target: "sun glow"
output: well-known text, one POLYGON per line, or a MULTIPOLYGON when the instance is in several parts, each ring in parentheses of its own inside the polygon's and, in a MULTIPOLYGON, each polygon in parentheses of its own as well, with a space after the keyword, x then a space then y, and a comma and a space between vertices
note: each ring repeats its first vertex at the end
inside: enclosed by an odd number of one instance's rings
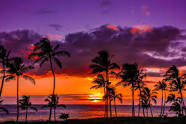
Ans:
POLYGON ((89 98, 87 99, 92 100, 90 101, 96 103, 101 101, 99 100, 102 100, 102 95, 100 94, 94 94, 92 95, 93 94, 89 95, 89 98))

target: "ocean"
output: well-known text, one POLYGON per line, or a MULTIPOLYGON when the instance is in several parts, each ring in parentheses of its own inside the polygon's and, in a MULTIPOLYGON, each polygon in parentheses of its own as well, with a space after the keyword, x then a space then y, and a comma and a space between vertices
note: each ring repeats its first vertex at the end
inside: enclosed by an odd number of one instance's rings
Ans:
MULTIPOLYGON (((57 108, 56 113, 58 120, 59 118, 60 113, 68 113, 70 117, 70 119, 81 119, 94 118, 98 117, 99 118, 104 117, 104 105, 67 105, 67 107, 66 109, 62 108, 57 108)), ((49 108, 44 108, 43 105, 34 105, 38 110, 38 112, 32 111, 34 110, 29 110, 28 117, 28 121, 40 121, 47 120, 49 115, 49 108)), ((9 114, 8 115, 1 111, 0 112, 0 121, 12 121, 16 119, 16 106, 15 104, 13 105, 2 105, 9 110, 9 114)), ((117 115, 120 116, 128 117, 131 116, 131 110, 132 106, 130 105, 117 105, 117 115)), ((160 106, 153 106, 152 108, 153 114, 154 116, 158 116, 160 112, 160 106)), ((175 116, 175 113, 169 111, 169 107, 167 105, 165 112, 169 116, 175 116)), ((24 120, 25 118, 25 112, 24 110, 20 110, 20 120, 24 120)), ((115 116, 114 105, 112 108, 112 113, 113 117, 115 116)), ((138 108, 139 107, 135 106, 136 115, 138 115, 138 108)), ((151 116, 150 111, 149 112, 148 116, 151 116)), ((142 109, 140 115, 143 116, 142 113, 142 109)), ((53 120, 53 115, 52 118, 53 120)))

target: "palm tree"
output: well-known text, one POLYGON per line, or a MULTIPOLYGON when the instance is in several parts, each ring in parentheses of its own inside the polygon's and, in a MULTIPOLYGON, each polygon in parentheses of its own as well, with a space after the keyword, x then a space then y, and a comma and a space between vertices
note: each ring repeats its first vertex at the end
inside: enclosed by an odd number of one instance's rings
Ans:
MULTIPOLYGON (((58 57, 60 56, 64 56, 64 55, 69 57, 70 55, 71 54, 67 51, 63 50, 59 50, 60 45, 58 43, 54 48, 51 43, 47 38, 44 38, 42 39, 37 43, 33 45, 35 46, 33 51, 34 52, 30 54, 29 57, 30 58, 37 56, 38 60, 37 58, 36 61, 34 63, 40 62, 40 68, 44 63, 49 62, 51 71, 52 71, 53 79, 53 93, 51 94, 55 95, 55 76, 54 65, 53 60, 55 63, 60 68, 62 68, 62 65, 58 57)), ((50 111, 52 111, 51 109, 50 111)), ((50 118, 49 120, 51 120, 50 118)))
POLYGON ((9 111, 5 108, 1 106, 1 105, 3 101, 0 97, 0 110, 4 111, 6 114, 9 114, 9 111))
POLYGON ((152 106, 151 101, 153 101, 156 105, 157 101, 156 100, 157 96, 157 92, 149 89, 148 87, 145 87, 142 92, 142 100, 144 105, 148 108, 150 108, 151 115, 153 118, 152 106))
POLYGON ((6 75, 6 70, 9 59, 10 51, 7 51, 4 47, 0 45, 0 62, 2 65, 2 71, 1 71, 3 74, 2 78, 1 76, 2 80, 0 91, 0 98, 2 96, 3 88, 5 79, 10 77, 8 76, 10 75, 6 75))
POLYGON ((124 87, 129 86, 131 86, 132 92, 132 115, 134 118, 135 114, 134 99, 134 94, 136 86, 137 88, 137 83, 139 72, 138 65, 136 64, 123 64, 122 67, 121 72, 119 72, 119 77, 120 75, 121 81, 117 84, 123 84, 124 87))
POLYGON ((137 85, 135 89, 135 90, 139 90, 139 94, 138 97, 139 95, 138 101, 139 99, 138 110, 138 116, 140 116, 140 110, 142 101, 141 96, 142 91, 145 85, 143 79, 146 75, 143 71, 144 70, 139 70, 138 68, 138 73, 136 77, 136 85, 137 85))
POLYGON ((157 91, 161 90, 161 96, 162 94, 161 103, 161 109, 160 116, 163 116, 164 114, 165 109, 166 97, 167 83, 166 85, 165 81, 160 81, 158 82, 154 85, 155 89, 153 90, 157 91), (165 94, 165 95, 164 96, 164 94, 165 94))
MULTIPOLYGON (((61 107, 65 108, 67 107, 63 104, 59 104, 59 96, 55 95, 51 94, 53 95, 50 95, 44 100, 49 103, 48 104, 43 106, 45 107, 54 108, 54 118, 56 122, 56 109, 57 107, 61 107)), ((50 109, 49 118, 49 122, 51 120, 52 110, 53 109, 50 109)))
POLYGON ((111 88, 111 101, 115 101, 114 102, 115 116, 117 117, 117 111, 116 104, 116 100, 119 100, 121 104, 122 102, 122 94, 121 93, 117 93, 115 89, 116 88, 111 88))
MULTIPOLYGON (((103 50, 98 52, 98 56, 96 56, 96 57, 92 59, 92 65, 91 63, 90 67, 92 70, 92 74, 100 74, 104 75, 105 79, 105 83, 106 81, 104 89, 105 93, 104 94, 108 96, 108 89, 110 84, 109 79, 109 75, 111 70, 115 69, 119 69, 121 67, 117 66, 119 65, 113 62, 112 61, 113 56, 110 55, 107 51, 103 50)), ((108 118, 108 105, 109 99, 108 97, 105 101, 105 117, 108 118)))
POLYGON ((26 66, 24 63, 22 58, 16 57, 14 58, 12 58, 12 60, 8 65, 8 71, 6 71, 12 75, 8 78, 5 80, 8 81, 13 79, 17 79, 17 119, 16 119, 18 122, 19 118, 19 81, 20 77, 22 77, 27 80, 29 80, 34 84, 35 84, 35 80, 31 77, 27 75, 23 74, 31 70, 32 69, 34 68, 31 66, 26 66))
POLYGON ((167 96, 167 101, 165 102, 169 103, 167 102, 172 103, 170 107, 169 111, 175 111, 178 116, 183 116, 182 112, 180 111, 182 110, 181 106, 182 102, 180 97, 178 97, 176 98, 175 94, 169 94, 168 98, 167 96))
POLYGON ((175 65, 174 65, 170 67, 164 76, 164 80, 167 81, 169 81, 169 83, 171 91, 176 91, 180 94, 181 102, 181 114, 184 115, 184 110, 185 106, 183 98, 183 90, 185 89, 186 81, 185 81, 186 79, 185 74, 184 74, 180 76, 180 72, 179 71, 175 65))
POLYGON ((33 107, 31 102, 30 101, 30 96, 25 96, 25 95, 21 97, 23 98, 19 100, 19 104, 21 108, 22 109, 26 111, 25 114, 25 121, 27 122, 28 109, 31 109, 36 111, 37 112, 38 111, 37 108, 33 107))

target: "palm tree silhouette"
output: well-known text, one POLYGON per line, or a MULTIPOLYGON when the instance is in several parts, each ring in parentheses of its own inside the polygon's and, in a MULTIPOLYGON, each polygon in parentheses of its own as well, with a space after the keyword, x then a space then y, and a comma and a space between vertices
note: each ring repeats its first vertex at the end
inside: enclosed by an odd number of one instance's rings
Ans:
MULTIPOLYGON (((110 84, 109 79, 109 75, 111 70, 115 69, 119 69, 120 68, 116 63, 112 62, 113 55, 112 57, 107 51, 103 50, 98 52, 98 56, 96 56, 96 57, 92 59, 92 63, 94 63, 89 66, 92 70, 92 74, 100 74, 100 72, 103 76, 104 74, 106 84, 105 82, 104 92, 105 91, 104 93, 107 97, 108 95, 108 89, 110 84)), ((108 109, 109 99, 108 97, 105 101, 105 117, 108 118, 108 109)))
MULTIPOLYGON (((45 63, 49 61, 51 72, 52 70, 53 80, 53 93, 51 94, 55 95, 55 76, 54 65, 53 60, 55 63, 60 68, 62 68, 62 65, 59 59, 57 58, 60 56, 65 56, 63 55, 70 57, 70 53, 68 51, 62 50, 58 50, 60 46, 58 43, 54 48, 51 43, 47 38, 44 38, 42 39, 37 43, 33 45, 35 46, 33 51, 34 52, 30 54, 29 57, 30 58, 37 56, 39 58, 37 59, 36 59, 35 63, 40 62, 40 67, 45 63)), ((52 118, 49 118, 49 122, 51 119, 52 118)), ((52 110, 49 111, 52 112, 52 110)))
MULTIPOLYGON (((180 72, 179 71, 175 65, 174 65, 170 67, 164 76, 164 80, 169 82, 169 84, 171 91, 176 91, 180 94, 181 102, 181 114, 184 115, 185 103, 184 105, 183 95, 183 91, 185 88, 186 83, 185 82, 186 78, 185 74, 184 74, 180 76, 180 72)), ((186 114, 186 111, 185 112, 186 114)))
MULTIPOLYGON (((56 122, 56 109, 57 107, 61 107, 65 108, 67 107, 63 104, 59 104, 59 96, 55 95, 51 94, 53 95, 50 95, 44 100, 49 103, 48 104, 43 106, 45 107, 54 108, 54 119, 56 122)), ((52 109, 50 109, 49 117, 49 121, 50 121, 52 113, 52 109)))
MULTIPOLYGON (((157 96, 157 92, 152 90, 147 87, 144 87, 141 96, 142 94, 141 98, 142 96, 142 100, 143 106, 147 108, 147 109, 150 108, 151 115, 153 118, 152 106, 151 102, 153 101, 156 105, 157 101, 156 100, 157 96)), ((148 115, 148 110, 147 113, 148 115)))
POLYGON ((1 106, 1 105, 3 101, 0 97, 0 110, 4 111, 6 114, 9 114, 9 111, 5 108, 1 106))
POLYGON ((115 117, 117 117, 117 113, 116 100, 119 100, 121 104, 122 102, 122 94, 121 93, 117 93, 115 89, 116 88, 111 88, 111 101, 114 101, 115 117))
POLYGON ((25 96, 25 95, 21 97, 23 98, 19 100, 19 104, 21 109, 25 110, 25 121, 27 122, 28 109, 31 109, 36 111, 37 113, 38 109, 34 107, 33 107, 31 102, 30 101, 30 96, 25 96))
POLYGON ((134 95, 135 89, 137 86, 137 82, 139 73, 138 66, 137 64, 123 64, 122 67, 121 72, 119 72, 119 76, 121 79, 121 81, 116 85, 121 84, 123 84, 124 87, 129 86, 131 86, 132 92, 132 117, 136 116, 135 115, 134 99, 134 95))
POLYGON ((0 72, 4 75, 0 78, 2 78, 2 81, 0 91, 0 98, 2 96, 3 88, 5 79, 10 77, 10 75, 6 75, 6 71, 7 65, 9 61, 9 59, 10 51, 7 51, 4 47, 0 45, 0 62, 2 65, 2 71, 0 72))
POLYGON ((163 81, 158 81, 160 82, 156 82, 158 83, 154 85, 155 89, 153 90, 157 91, 161 90, 162 99, 161 100, 161 109, 160 116, 164 116, 165 106, 166 100, 166 96, 167 84, 163 81))
POLYGON ((35 80, 31 77, 27 75, 23 74, 31 70, 32 68, 33 70, 33 66, 26 66, 24 63, 22 58, 18 57, 14 57, 13 59, 12 57, 12 61, 8 64, 8 70, 7 72, 13 75, 10 76, 12 77, 7 78, 6 81, 12 80, 13 79, 17 79, 17 116, 16 121, 20 120, 19 119, 19 81, 20 77, 22 77, 27 80, 29 80, 34 84, 35 84, 35 80))

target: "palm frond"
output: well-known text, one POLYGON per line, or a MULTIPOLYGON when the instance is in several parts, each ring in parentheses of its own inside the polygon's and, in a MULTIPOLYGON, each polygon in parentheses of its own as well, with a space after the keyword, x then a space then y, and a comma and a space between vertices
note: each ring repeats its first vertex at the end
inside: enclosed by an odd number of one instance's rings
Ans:
POLYGON ((61 67, 62 69, 62 65, 59 59, 55 57, 54 60, 54 61, 60 69, 61 67))
POLYGON ((27 75, 23 75, 23 78, 26 80, 30 80, 35 86, 35 79, 27 75))

